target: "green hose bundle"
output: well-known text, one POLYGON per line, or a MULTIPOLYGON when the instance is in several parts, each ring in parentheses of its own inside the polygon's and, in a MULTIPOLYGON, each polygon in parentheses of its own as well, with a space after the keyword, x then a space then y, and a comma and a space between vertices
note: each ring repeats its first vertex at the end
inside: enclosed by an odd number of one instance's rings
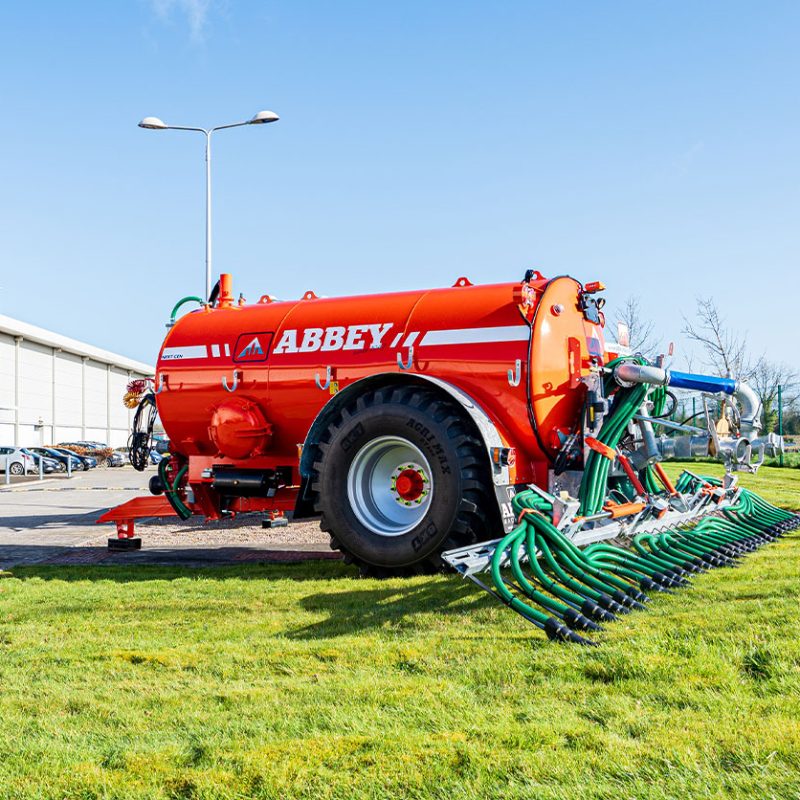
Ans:
MULTIPOLYGON (((644 608, 648 591, 669 592, 688 583, 690 575, 715 567, 734 566, 742 555, 800 526, 800 517, 772 506, 754 493, 741 489, 736 502, 706 516, 694 525, 680 524, 671 529, 653 530, 654 526, 631 537, 628 548, 599 541, 581 550, 553 524, 553 504, 544 494, 531 490, 517 494, 511 503, 519 524, 497 544, 491 559, 491 574, 496 596, 555 640, 594 644, 576 631, 593 631, 622 613, 644 608)), ((623 494, 629 503, 637 481, 629 468, 627 478, 616 478, 609 488, 609 472, 627 427, 650 395, 654 416, 663 416, 669 394, 665 387, 640 384, 619 387, 613 377, 614 368, 623 361, 648 364, 641 356, 617 358, 609 363, 604 389, 612 404, 595 440, 585 439, 589 449, 579 492, 579 517, 591 517, 600 513, 609 499, 623 494)), ((684 471, 673 486, 662 470, 648 465, 641 476, 644 489, 650 496, 677 492, 682 494, 715 493, 720 481, 684 471)), ((631 503, 629 508, 619 508, 611 514, 640 513, 646 506, 631 503)))
MULTIPOLYGON (((742 489, 736 503, 721 510, 718 514, 704 518, 693 527, 678 527, 674 530, 637 534, 627 548, 602 542, 580 549, 552 523, 552 505, 545 496, 532 490, 519 493, 511 502, 519 521, 517 526, 497 544, 491 562, 491 574, 497 597, 542 630, 552 639, 583 644, 595 644, 577 632, 600 630, 600 623, 614 620, 619 614, 643 608, 648 599, 646 591, 668 591, 688 583, 688 575, 719 566, 733 566, 742 555, 800 526, 800 517, 773 506, 748 490, 742 489)), ((717 485, 718 481, 684 472, 676 483, 692 491, 717 485)), ((604 480, 601 471, 596 467, 598 480, 604 480)), ((613 430, 609 430, 608 443, 613 439, 613 430)))
MULTIPOLYGON (((650 389, 646 384, 640 384, 630 387, 619 387, 614 396, 613 409, 604 422, 597 438, 601 444, 615 450, 630 421, 640 409, 650 389)), ((581 503, 579 513, 584 517, 600 512, 606 499, 608 478, 611 462, 605 455, 592 450, 587 457, 580 489, 579 498, 581 503)), ((631 360, 639 364, 647 364, 646 360, 640 357, 622 357, 611 361, 607 366, 611 370, 621 362, 631 360)), ((608 397, 615 385, 612 377, 606 380, 605 392, 608 397)))
POLYGON ((661 385, 652 387, 650 394, 650 399, 653 405, 652 408, 652 417, 662 417, 665 409, 668 394, 666 386, 661 385))

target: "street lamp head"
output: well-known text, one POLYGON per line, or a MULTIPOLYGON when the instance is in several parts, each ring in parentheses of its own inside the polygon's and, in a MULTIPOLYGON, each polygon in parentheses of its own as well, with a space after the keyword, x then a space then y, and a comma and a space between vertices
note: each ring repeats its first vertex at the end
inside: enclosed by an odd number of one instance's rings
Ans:
POLYGON ((271 110, 262 110, 252 117, 248 124, 262 124, 271 123, 279 120, 279 116, 271 110))
POLYGON ((165 129, 168 127, 160 118, 149 116, 151 117, 145 117, 142 121, 138 123, 138 126, 145 129, 152 129, 156 130, 161 129, 165 129))

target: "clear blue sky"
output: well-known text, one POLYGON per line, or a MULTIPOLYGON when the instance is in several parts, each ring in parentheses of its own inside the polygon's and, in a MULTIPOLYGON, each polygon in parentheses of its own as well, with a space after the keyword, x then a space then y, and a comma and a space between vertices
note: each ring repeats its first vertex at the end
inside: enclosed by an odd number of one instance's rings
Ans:
POLYGON ((203 145, 200 134, 142 131, 135 124, 150 113, 175 124, 206 125, 243 119, 264 107, 282 115, 278 124, 222 132, 215 147, 215 267, 234 274, 235 288, 253 300, 265 292, 292 299, 308 288, 329 295, 448 285, 462 273, 476 282, 518 279, 526 267, 606 282, 610 304, 637 293, 666 340, 680 340, 681 311, 691 312, 696 294, 714 294, 724 312, 751 335, 754 350, 798 365, 797 302, 800 202, 800 4, 793 2, 355 2, 144 0, 5 3, 0 24, 2 123, 0 138, 0 311, 152 363, 174 300, 200 291, 203 279, 203 145))

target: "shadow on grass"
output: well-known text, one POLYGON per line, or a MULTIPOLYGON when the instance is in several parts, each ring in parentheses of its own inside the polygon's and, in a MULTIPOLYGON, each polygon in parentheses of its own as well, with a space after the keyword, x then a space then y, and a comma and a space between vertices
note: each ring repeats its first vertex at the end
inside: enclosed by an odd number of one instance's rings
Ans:
MULTIPOLYGON (((298 602, 303 610, 316 615, 323 613, 327 615, 325 619, 288 632, 287 637, 294 639, 311 639, 335 637, 369 629, 392 628, 414 628, 420 615, 429 612, 438 616, 455 614, 461 616, 490 606, 495 602, 486 594, 478 590, 471 584, 453 575, 445 579, 441 577, 417 578, 407 583, 396 580, 389 585, 344 591, 324 592, 303 598, 298 602)), ((426 621, 422 626, 430 628, 426 621)))
POLYGON ((179 580, 206 581, 314 581, 320 583, 319 591, 298 598, 296 602, 299 609, 317 617, 324 613, 324 619, 287 631, 286 637, 297 640, 312 640, 343 636, 371 630, 399 630, 431 627, 425 616, 429 613, 439 616, 463 616, 492 606, 494 601, 457 576, 418 576, 413 578, 381 580, 359 578, 356 570, 339 562, 306 562, 299 564, 277 565, 250 564, 209 568, 183 568, 142 565, 133 569, 115 566, 21 566, 13 568, 11 574, 14 579, 74 582, 92 582, 141 583, 179 580))
POLYGON ((295 563, 275 564, 252 561, 237 565, 225 564, 206 566, 191 564, 183 566, 143 564, 126 564, 54 565, 40 564, 18 565, 6 569, 13 578, 21 580, 34 579, 73 582, 88 581, 92 582, 109 581, 120 583, 181 580, 225 581, 229 580, 266 581, 289 580, 293 581, 358 580, 358 570, 337 560, 310 560, 295 563))

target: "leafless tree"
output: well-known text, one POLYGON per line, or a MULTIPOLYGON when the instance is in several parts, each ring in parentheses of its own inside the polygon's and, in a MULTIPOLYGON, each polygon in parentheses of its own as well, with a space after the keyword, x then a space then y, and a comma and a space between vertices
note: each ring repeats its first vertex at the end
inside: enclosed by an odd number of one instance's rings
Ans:
POLYGON ((798 371, 783 363, 771 362, 762 357, 756 365, 750 378, 750 384, 759 396, 764 410, 764 431, 768 432, 776 430, 778 387, 781 387, 783 405, 785 410, 791 409, 800 399, 800 375, 798 371))
POLYGON ((747 380, 751 378, 758 362, 754 364, 748 355, 746 339, 730 329, 712 298, 697 298, 696 321, 692 322, 684 316, 684 324, 683 333, 690 339, 702 347, 705 365, 713 370, 720 376, 747 380))
POLYGON ((654 356, 660 345, 660 341, 655 336, 653 322, 643 317, 639 296, 630 295, 626 300, 623 306, 616 311, 615 322, 624 324, 627 328, 629 333, 629 345, 634 352, 639 352, 648 357, 654 356))

